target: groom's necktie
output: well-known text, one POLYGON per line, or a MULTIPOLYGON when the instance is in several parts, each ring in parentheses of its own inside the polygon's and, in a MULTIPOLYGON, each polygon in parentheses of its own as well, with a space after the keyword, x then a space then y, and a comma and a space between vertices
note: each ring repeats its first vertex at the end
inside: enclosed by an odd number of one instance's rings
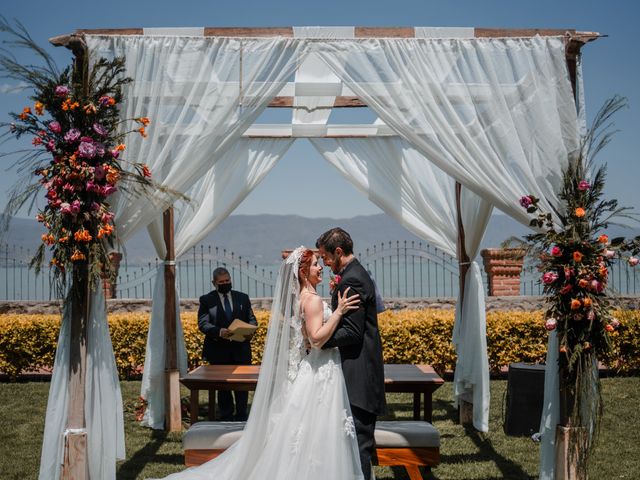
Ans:
POLYGON ((232 310, 230 302, 228 297, 228 293, 223 295, 224 307, 225 313, 228 320, 229 321, 231 321, 232 317, 232 310))

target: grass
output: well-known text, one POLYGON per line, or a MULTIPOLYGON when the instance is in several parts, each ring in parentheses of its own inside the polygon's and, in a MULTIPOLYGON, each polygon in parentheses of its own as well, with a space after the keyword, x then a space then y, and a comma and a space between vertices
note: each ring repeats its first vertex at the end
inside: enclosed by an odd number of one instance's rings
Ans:
MULTIPOLYGON (((451 404, 452 387, 448 382, 434 394, 434 424, 441 433, 441 465, 425 478, 442 480, 499 479, 521 480, 537 478, 539 446, 527 437, 511 437, 504 434, 502 428, 503 397, 507 381, 495 380, 490 383, 492 395, 490 429, 488 435, 466 430, 455 422, 456 414, 451 404)), ((590 479, 633 479, 639 477, 640 467, 640 377, 620 377, 602 379, 605 409, 600 436, 590 464, 590 479)), ((32 479, 37 477, 49 383, 2 383, 0 390, 0 479, 32 479)), ((127 458, 118 465, 118 479, 140 479, 163 476, 181 470, 183 462, 180 433, 169 434, 140 427, 135 421, 135 409, 141 382, 122 382, 125 412, 126 446, 127 458)), ((392 418, 409 418, 412 413, 412 397, 406 394, 388 394, 392 418)), ((408 479, 403 468, 376 468, 376 479, 408 479)))

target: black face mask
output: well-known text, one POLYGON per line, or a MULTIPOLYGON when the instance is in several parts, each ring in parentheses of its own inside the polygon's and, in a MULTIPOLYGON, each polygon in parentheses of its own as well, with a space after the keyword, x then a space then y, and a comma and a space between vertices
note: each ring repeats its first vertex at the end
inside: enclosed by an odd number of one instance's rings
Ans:
POLYGON ((232 285, 231 283, 227 283, 225 284, 221 284, 217 286, 217 291, 221 294, 227 294, 231 291, 232 287, 232 285))

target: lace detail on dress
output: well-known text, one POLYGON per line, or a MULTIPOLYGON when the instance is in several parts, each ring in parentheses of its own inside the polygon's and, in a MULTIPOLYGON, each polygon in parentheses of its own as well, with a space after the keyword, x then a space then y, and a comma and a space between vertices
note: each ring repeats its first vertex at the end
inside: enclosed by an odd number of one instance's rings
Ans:
POLYGON ((347 436, 353 438, 355 438, 355 428, 354 421, 352 416, 347 415, 347 410, 343 408, 343 417, 344 431, 347 436))

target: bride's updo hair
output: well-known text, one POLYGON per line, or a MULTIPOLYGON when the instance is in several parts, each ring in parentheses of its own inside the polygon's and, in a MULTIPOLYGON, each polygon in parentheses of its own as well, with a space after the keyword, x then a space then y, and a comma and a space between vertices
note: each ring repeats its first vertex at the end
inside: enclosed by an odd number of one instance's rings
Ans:
POLYGON ((304 281, 308 278, 310 271, 310 267, 314 257, 314 252, 310 249, 305 249, 302 253, 299 263, 298 278, 301 289, 304 285, 304 281))

